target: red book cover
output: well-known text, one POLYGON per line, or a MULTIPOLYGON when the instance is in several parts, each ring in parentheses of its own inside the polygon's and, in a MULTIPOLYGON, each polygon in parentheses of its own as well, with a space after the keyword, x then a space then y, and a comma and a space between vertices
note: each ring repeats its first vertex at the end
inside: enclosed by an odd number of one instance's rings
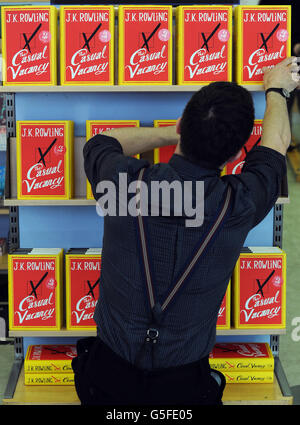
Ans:
POLYGON ((57 11, 54 6, 13 6, 11 7, 2 7, 2 41, 3 65, 3 81, 4 85, 16 85, 20 84, 27 85, 54 85, 57 81, 56 56, 56 39, 57 11))
POLYGON ((42 329, 60 329, 62 316, 61 307, 61 296, 62 284, 61 280, 62 266, 62 250, 58 249, 44 249, 44 253, 39 254, 42 250, 33 250, 26 255, 16 253, 9 256, 9 303, 10 329, 16 330, 27 329, 35 330, 42 329))
POLYGON ((209 357, 212 359, 221 358, 240 358, 238 359, 247 358, 270 358, 270 349, 267 343, 217 343, 214 347, 209 357))
POLYGON ((234 289, 234 323, 236 328, 285 328, 286 303, 285 285, 286 275, 286 256, 284 252, 276 247, 247 247, 241 254, 233 273, 234 289))
POLYGON ((72 197, 73 187, 73 177, 72 173, 73 161, 73 123, 69 121, 31 121, 17 121, 17 159, 18 199, 68 199, 72 197))
POLYGON ((172 6, 119 6, 119 84, 172 84, 172 6))
POLYGON ((263 82, 263 66, 272 67, 277 64, 290 55, 291 47, 291 6, 237 6, 235 10, 236 42, 236 72, 237 82, 241 84, 257 84, 263 82))
POLYGON ((84 254, 75 254, 75 250, 66 254, 66 323, 67 329, 79 329, 77 328, 95 329, 96 325, 93 317, 95 309, 99 296, 99 291, 101 267, 101 249, 99 249, 97 254, 88 254, 89 250, 84 254))
POLYGON ((74 84, 114 84, 114 11, 113 6, 84 6, 78 7, 64 6, 60 8, 61 50, 61 84, 65 85, 74 84))
POLYGON ((70 344, 52 344, 50 345, 29 345, 27 351, 24 363, 25 376, 28 374, 38 374, 69 373, 73 374, 72 364, 72 359, 77 356, 77 352, 76 345, 70 344))
POLYGON ((177 12, 177 84, 203 84, 215 81, 231 81, 232 77, 231 67, 232 57, 232 6, 178 6, 177 12))

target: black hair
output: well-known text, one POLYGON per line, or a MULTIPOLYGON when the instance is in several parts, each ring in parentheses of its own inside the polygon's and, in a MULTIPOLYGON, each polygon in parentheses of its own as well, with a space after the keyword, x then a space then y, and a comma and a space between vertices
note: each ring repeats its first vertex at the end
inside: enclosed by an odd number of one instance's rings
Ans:
POLYGON ((232 156, 236 155, 249 138, 254 124, 254 107, 252 97, 249 91, 235 83, 231 82, 214 82, 204 87, 194 94, 186 106, 182 115, 181 124, 181 141, 180 145, 183 155, 191 161, 208 164, 212 167, 218 168, 228 160, 232 156))

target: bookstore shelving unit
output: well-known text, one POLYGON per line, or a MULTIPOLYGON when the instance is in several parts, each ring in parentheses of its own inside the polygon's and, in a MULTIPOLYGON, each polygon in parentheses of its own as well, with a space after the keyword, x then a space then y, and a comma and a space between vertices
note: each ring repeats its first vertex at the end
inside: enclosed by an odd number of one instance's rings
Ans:
MULTIPOLYGON (((93 211, 96 217, 95 201, 85 200, 85 178, 79 169, 80 178, 75 181, 75 198, 67 201, 42 201, 18 200, 16 195, 15 160, 15 125, 16 119, 42 119, 41 114, 35 115, 33 108, 30 114, 24 107, 30 94, 33 106, 36 103, 33 98, 37 97, 37 105, 41 100, 43 95, 53 96, 63 103, 60 97, 64 96, 66 108, 75 100, 76 94, 82 96, 86 87, 74 87, 70 92, 63 87, 56 86, 51 88, 36 87, 24 90, 24 87, 1 87, 6 99, 7 117, 7 135, 9 140, 10 154, 10 170, 4 205, 10 211, 10 233, 9 250, 19 247, 37 247, 41 244, 36 234, 37 218, 40 212, 46 215, 49 228, 53 233, 53 228, 57 223, 54 218, 59 209, 74 211, 80 209, 81 213, 85 210, 93 211), (28 237, 28 231, 32 230, 32 235, 28 237), (48 222, 51 215, 53 222, 48 222), (23 234, 26 226, 27 231, 23 234)), ((9 336, 15 338, 15 359, 3 399, 3 404, 79 404, 74 387, 29 387, 24 385, 23 359, 26 348, 30 343, 72 342, 78 338, 96 334, 92 331, 88 332, 70 331, 63 329, 59 331, 15 331, 9 332, 9 336)), ((269 342, 275 359, 275 379, 273 384, 237 384, 227 385, 223 398, 224 404, 292 404, 291 392, 279 359, 279 336, 286 330, 259 330, 255 329, 239 330, 217 330, 217 338, 240 340, 265 340, 269 342)), ((153 103, 152 97, 155 92, 155 102, 159 102, 167 94, 169 98, 175 95, 177 106, 182 106, 181 101, 185 101, 193 91, 198 90, 201 86, 184 87, 172 86, 150 88, 146 86, 140 87, 105 87, 95 86, 93 91, 88 87, 93 96, 99 95, 101 104, 101 95, 117 93, 117 100, 125 105, 131 95, 138 93, 138 98, 147 104, 147 95, 153 103)), ((286 188, 268 217, 261 223, 260 228, 263 232, 253 229, 251 238, 254 243, 261 245, 265 243, 281 247, 282 237, 282 227, 283 205, 289 201, 286 188), (263 233, 262 240, 257 240, 258 234, 263 233), (266 233, 269 241, 264 240, 266 233)), ((74 247, 74 241, 67 241, 62 228, 58 228, 60 236, 56 243, 61 245, 61 240, 65 240, 64 248, 74 247)), ((76 133, 76 116, 75 125, 75 145, 81 148, 85 140, 84 136, 76 133)), ((57 119, 60 111, 51 111, 42 113, 43 119, 57 119)), ((257 97, 256 103, 261 106, 261 86, 252 92, 257 97)), ((92 115, 84 116, 77 111, 77 115, 81 115, 82 126, 86 119, 92 119, 92 115)), ((84 242, 78 235, 77 246, 81 246, 84 242)), ((149 126, 151 120, 148 116, 148 122, 142 115, 141 122, 145 121, 149 126)), ((101 244, 101 232, 99 232, 98 245, 101 244)), ((80 154, 80 149, 75 149, 75 156, 80 154)), ((98 116, 105 113, 102 106, 98 116)), ((87 97, 86 103, 90 102, 92 98, 87 97)), ((72 109, 67 118, 71 119, 72 109)), ((171 116, 175 113, 168 111, 171 116)), ((92 99, 93 104, 98 102, 92 99)), ((87 108, 85 103, 82 108, 87 108)))
MULTIPOLYGON (((202 86, 180 86, 176 85, 158 86, 58 86, 1 86, 0 91, 5 94, 9 155, 6 193, 4 207, 9 209, 10 219, 10 230, 9 251, 16 248, 59 247, 66 249, 80 247, 100 247, 103 233, 102 219, 96 214, 95 201, 85 200, 86 181, 83 171, 82 147, 85 140, 85 121, 89 119, 139 119, 142 126, 152 126, 153 119, 173 119, 179 117, 183 107, 193 92, 199 90, 202 86), (15 152, 16 120, 73 120, 75 125, 75 198, 67 201, 52 201, 18 200, 16 192, 16 167, 15 152)), ((73 343, 80 337, 95 335, 96 331, 85 332, 63 330, 57 331, 10 331, 9 336, 15 340, 15 357, 2 403, 10 405, 44 404, 55 405, 73 405, 80 404, 74 386, 25 386, 23 365, 24 355, 29 344, 64 343, 73 343)), ((292 395, 279 358, 279 337, 286 331, 277 329, 259 330, 255 329, 239 330, 217 330, 217 341, 262 341, 270 344, 275 360, 275 378, 273 384, 227 384, 223 398, 224 404, 292 404, 292 395)), ((272 245, 281 247, 282 243, 283 205, 289 202, 286 182, 283 182, 281 195, 273 209, 259 226, 251 231, 245 244, 252 245, 272 245)), ((252 93, 259 120, 263 116, 264 98, 261 85, 247 87, 252 93)))

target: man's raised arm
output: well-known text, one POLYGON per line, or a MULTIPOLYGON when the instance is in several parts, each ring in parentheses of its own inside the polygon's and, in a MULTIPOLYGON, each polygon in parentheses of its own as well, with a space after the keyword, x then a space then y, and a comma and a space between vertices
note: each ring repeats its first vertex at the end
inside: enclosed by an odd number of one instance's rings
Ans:
MULTIPOLYGON (((266 108, 263 123, 262 140, 260 145, 271 148, 284 155, 285 156, 291 140, 291 132, 286 99, 279 92, 269 91, 266 95, 266 108)), ((289 57, 271 69, 263 68, 264 74, 264 87, 266 91, 271 88, 285 89, 289 93, 295 89, 298 85, 299 81, 297 81, 297 72, 299 68, 296 63, 296 58, 289 57)))
POLYGON ((103 132, 104 135, 110 136, 115 138, 118 140, 122 147, 124 155, 130 156, 148 151, 158 147, 166 146, 176 144, 179 142, 179 136, 177 132, 175 124, 174 126, 158 127, 159 128, 147 127, 142 127, 138 128, 134 127, 127 127, 114 129, 103 132))

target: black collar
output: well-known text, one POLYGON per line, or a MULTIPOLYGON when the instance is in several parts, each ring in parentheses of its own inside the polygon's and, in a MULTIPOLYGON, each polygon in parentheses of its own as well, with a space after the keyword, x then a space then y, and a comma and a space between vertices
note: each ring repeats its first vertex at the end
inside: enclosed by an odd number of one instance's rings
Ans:
POLYGON ((177 171, 181 175, 186 178, 187 177, 193 178, 214 177, 219 177, 221 172, 219 168, 212 166, 204 162, 194 162, 181 155, 177 154, 173 154, 173 155, 169 161, 169 165, 177 171))

